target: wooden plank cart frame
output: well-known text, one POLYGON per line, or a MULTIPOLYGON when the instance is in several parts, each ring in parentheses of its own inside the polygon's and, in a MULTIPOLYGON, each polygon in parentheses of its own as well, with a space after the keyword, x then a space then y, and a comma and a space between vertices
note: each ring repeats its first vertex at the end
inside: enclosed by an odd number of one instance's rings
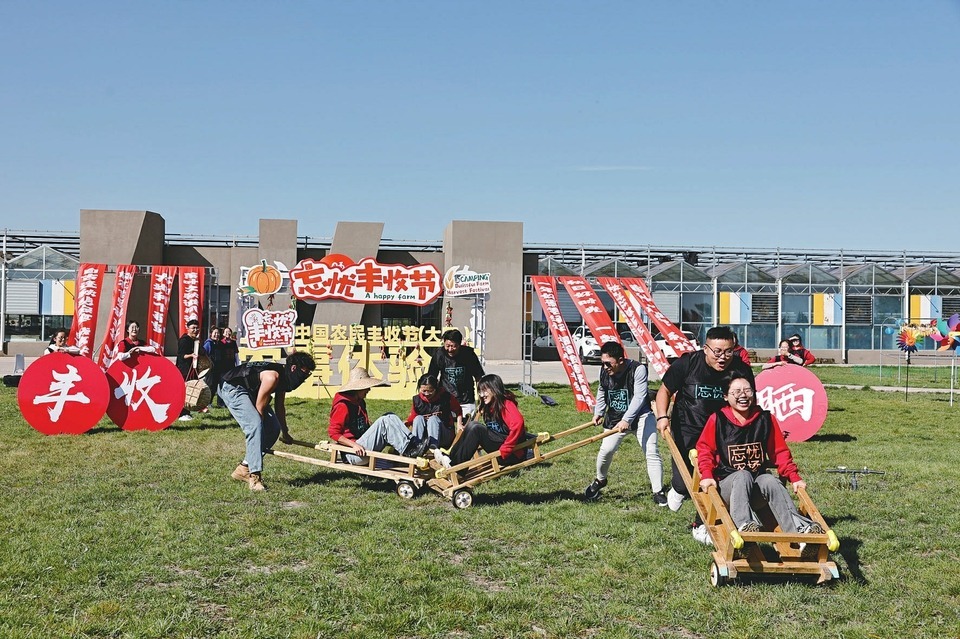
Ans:
POLYGON ((783 533, 767 508, 757 513, 762 520, 765 532, 739 532, 717 488, 711 485, 706 493, 699 489, 700 478, 695 449, 689 452, 694 474, 688 471, 671 433, 667 431, 664 436, 670 448, 674 464, 679 470, 693 502, 709 533, 715 549, 710 570, 711 585, 720 586, 736 578, 739 573, 769 573, 818 575, 818 584, 839 577, 836 564, 828 559, 828 552, 839 550, 839 542, 834 532, 829 528, 804 488, 797 492, 800 513, 818 523, 825 532, 818 534, 783 533), (771 560, 764 554, 760 544, 769 544, 777 556, 771 560), (802 550, 800 544, 805 544, 802 550))

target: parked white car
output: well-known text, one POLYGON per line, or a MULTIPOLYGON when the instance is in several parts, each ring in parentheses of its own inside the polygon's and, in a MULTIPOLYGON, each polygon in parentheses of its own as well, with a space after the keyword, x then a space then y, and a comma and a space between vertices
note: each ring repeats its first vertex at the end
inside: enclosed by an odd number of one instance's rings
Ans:
MULTIPOLYGON (((679 356, 674 350, 668 342, 664 339, 660 333, 656 333, 654 337, 657 345, 667 360, 672 361, 678 358, 679 356)), ((700 347, 694 334, 689 331, 682 331, 683 335, 692 343, 695 349, 699 350, 700 347)))

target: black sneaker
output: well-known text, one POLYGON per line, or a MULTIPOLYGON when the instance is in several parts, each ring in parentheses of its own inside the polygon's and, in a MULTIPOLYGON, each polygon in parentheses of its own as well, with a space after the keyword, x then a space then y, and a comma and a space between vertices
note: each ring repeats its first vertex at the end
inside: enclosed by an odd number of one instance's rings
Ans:
POLYGON ((422 456, 427 450, 429 443, 429 439, 425 439, 421 440, 412 440, 403 454, 403 456, 414 458, 422 456))
POLYGON ((591 501, 599 498, 601 490, 607 485, 607 479, 595 479, 585 490, 584 495, 586 499, 591 501))
POLYGON ((667 498, 662 488, 660 491, 653 493, 652 497, 653 501, 657 506, 664 507, 668 506, 667 498))

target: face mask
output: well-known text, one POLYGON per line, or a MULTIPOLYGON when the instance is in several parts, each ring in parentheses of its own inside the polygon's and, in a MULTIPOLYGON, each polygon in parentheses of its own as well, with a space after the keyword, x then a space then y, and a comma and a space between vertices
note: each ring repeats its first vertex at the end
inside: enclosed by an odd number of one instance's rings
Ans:
POLYGON ((310 376, 309 372, 298 369, 293 370, 292 368, 288 367, 286 373, 286 392, 292 391, 299 387, 310 376))

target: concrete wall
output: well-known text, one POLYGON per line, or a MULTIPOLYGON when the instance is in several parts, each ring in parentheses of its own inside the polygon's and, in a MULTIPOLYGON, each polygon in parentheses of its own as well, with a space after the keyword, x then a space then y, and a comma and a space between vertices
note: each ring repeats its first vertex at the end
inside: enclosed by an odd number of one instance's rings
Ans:
MULTIPOLYGON (((356 262, 366 257, 377 257, 384 224, 380 223, 338 222, 329 253, 346 255, 356 262)), ((325 300, 317 303, 313 320, 314 324, 340 324, 347 325, 362 322, 365 305, 346 302, 325 300)))
MULTIPOLYGON (((479 273, 491 272, 491 292, 486 303, 486 329, 487 339, 483 355, 487 359, 518 359, 522 358, 521 328, 523 316, 523 224, 518 222, 486 222, 452 221, 444 231, 444 272, 454 266, 468 265, 472 271, 479 273)), ((453 306, 453 326, 470 325, 471 298, 444 298, 444 308, 448 302, 453 306)))

